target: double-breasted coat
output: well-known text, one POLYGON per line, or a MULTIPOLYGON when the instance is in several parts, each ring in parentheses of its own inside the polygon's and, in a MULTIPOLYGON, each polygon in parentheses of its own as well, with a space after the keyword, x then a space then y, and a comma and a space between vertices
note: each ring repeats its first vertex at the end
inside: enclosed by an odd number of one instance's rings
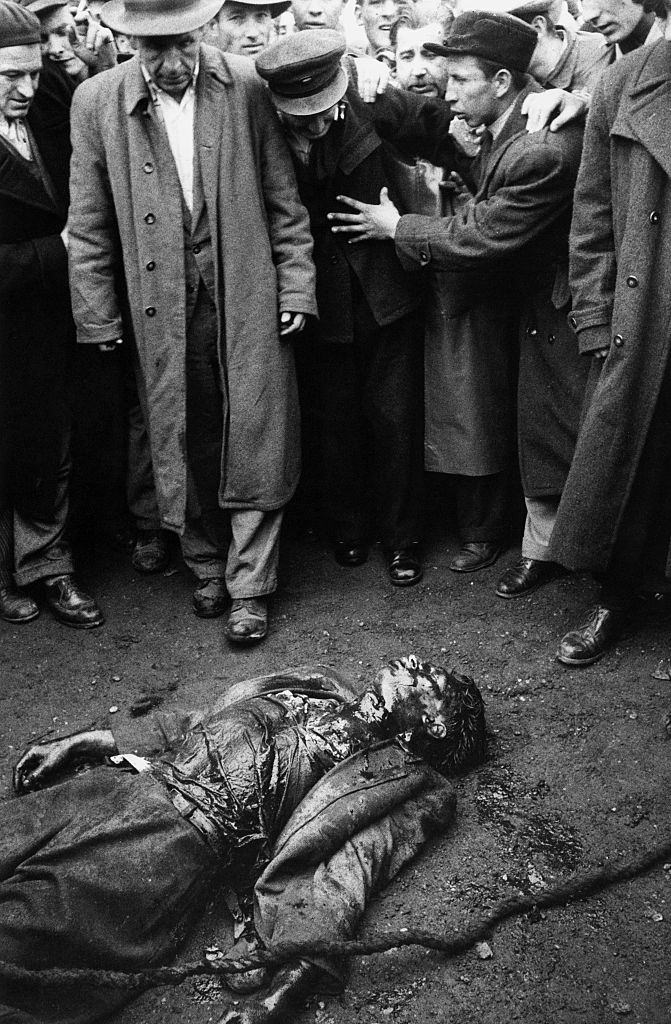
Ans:
POLYGON ((623 58, 605 73, 594 94, 586 128, 584 154, 577 185, 571 236, 570 282, 574 302, 570 320, 578 335, 580 349, 586 356, 600 348, 610 347, 604 364, 594 362, 589 403, 585 410, 573 462, 562 498, 551 545, 551 556, 569 568, 606 569, 639 463, 671 351, 671 289, 669 282, 671 247, 671 43, 663 40, 623 58))
MULTIPOLYGON (((267 92, 250 61, 202 45, 197 83, 194 158, 198 163, 213 242, 216 300, 219 322, 219 353, 227 388, 219 497, 222 508, 272 510, 284 506, 295 490, 300 466, 299 417, 292 349, 278 337, 278 313, 288 311, 316 315, 312 246, 307 215, 298 198, 290 157, 267 92)), ((157 118, 137 57, 85 83, 76 92, 72 112, 71 212, 69 221, 72 304, 80 343, 107 343, 122 337, 123 329, 114 275, 123 266, 138 356, 140 397, 146 412, 160 513, 165 526, 180 531, 184 528, 187 482, 185 411, 185 282, 183 212, 179 180, 166 135, 157 118)))
MULTIPOLYGON (((395 235, 396 248, 403 265, 451 271, 448 315, 454 316, 460 331, 450 343, 471 352, 471 359, 462 359, 467 377, 455 380, 455 392, 465 409, 452 417, 452 436, 457 452, 474 414, 467 401, 480 402, 481 418, 489 411, 490 420, 502 431, 509 392, 496 393, 497 381, 486 368, 491 366, 487 346, 492 345, 500 372, 498 388, 511 387, 504 341, 512 349, 511 318, 521 324, 518 390, 518 431, 521 475, 525 495, 539 497, 561 494, 573 451, 586 372, 565 321, 567 241, 573 192, 581 155, 581 129, 574 125, 559 133, 528 133, 521 109, 527 94, 540 88, 530 81, 517 97, 509 115, 488 154, 478 159, 473 171, 476 194, 452 219, 412 215, 402 216, 395 235), (485 367, 484 380, 490 391, 478 394, 479 367, 485 367), (472 311, 471 324, 458 315, 472 311)), ((418 153, 436 164, 461 169, 464 165, 448 129, 452 116, 447 103, 389 92, 376 101, 375 124, 382 135, 392 135, 400 148, 418 153)), ((455 401, 450 393, 444 402, 455 401)))

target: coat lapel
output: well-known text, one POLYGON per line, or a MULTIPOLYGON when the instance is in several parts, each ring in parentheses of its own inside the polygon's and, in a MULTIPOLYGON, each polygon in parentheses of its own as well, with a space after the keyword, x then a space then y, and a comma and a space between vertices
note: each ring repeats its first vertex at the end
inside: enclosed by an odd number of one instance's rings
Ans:
POLYGON ((30 172, 20 159, 14 157, 8 146, 0 142, 0 193, 8 198, 23 204, 43 209, 58 216, 60 211, 46 191, 41 181, 30 172))
POLYGON ((477 197, 487 193, 489 184, 500 161, 514 139, 526 130, 526 118, 520 112, 525 99, 530 93, 542 91, 541 87, 534 82, 530 82, 519 94, 513 105, 512 111, 504 124, 500 133, 493 142, 490 153, 485 165, 481 170, 477 197))
POLYGON ((663 41, 652 47, 635 83, 620 105, 610 135, 621 136, 640 142, 662 168, 667 176, 671 176, 671 148, 668 143, 671 135, 671 43, 663 41))
MULTIPOLYGON (((194 144, 194 155, 199 161, 202 191, 211 223, 216 224, 219 219, 219 164, 222 148, 224 123, 230 133, 230 119, 228 115, 228 87, 232 81, 227 68, 213 62, 207 50, 201 47, 201 65, 197 87, 194 144)), ((194 210, 194 225, 198 212, 194 210)))

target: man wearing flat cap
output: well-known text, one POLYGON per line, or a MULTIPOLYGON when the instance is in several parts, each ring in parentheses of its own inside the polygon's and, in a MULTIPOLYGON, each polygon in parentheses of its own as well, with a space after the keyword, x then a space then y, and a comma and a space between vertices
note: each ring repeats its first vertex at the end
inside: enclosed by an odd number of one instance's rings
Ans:
POLYGON ((371 540, 381 539, 391 583, 398 586, 412 585, 422 577, 418 551, 421 483, 420 385, 422 329, 418 308, 422 298, 421 282, 402 268, 391 241, 376 240, 361 246, 349 246, 330 232, 327 214, 343 190, 366 201, 377 201, 389 182, 390 155, 372 126, 371 113, 349 82, 343 66, 345 38, 331 29, 297 33, 277 42, 256 60, 257 71, 266 80, 290 145, 301 197, 308 211, 316 249, 318 322, 309 326, 300 357, 305 380, 301 388, 302 402, 314 411, 322 509, 334 543, 336 561, 353 567, 365 561, 371 540))
POLYGON ((268 0, 225 0, 218 14, 207 26, 206 41, 228 53, 255 58, 274 40, 274 20, 291 7, 291 0, 280 0, 280 2, 268 2, 268 0))
POLYGON ((149 435, 158 502, 163 526, 180 534, 183 556, 199 582, 193 597, 195 613, 206 618, 221 615, 232 598, 225 634, 232 643, 251 644, 266 637, 268 595, 276 589, 280 526, 284 507, 296 488, 300 462, 299 415, 291 339, 316 310, 308 217, 298 198, 289 154, 267 92, 248 59, 222 53, 203 43, 204 27, 218 12, 222 0, 111 0, 103 9, 105 24, 137 39, 137 56, 102 77, 83 84, 75 95, 72 117, 72 203, 69 226, 73 306, 79 342, 109 347, 119 343, 123 330, 115 277, 123 265, 136 349, 136 375, 149 435))
POLYGON ((70 480, 70 416, 67 389, 74 334, 69 303, 66 242, 67 190, 61 171, 61 160, 41 122, 31 122, 29 116, 41 74, 40 25, 35 15, 17 3, 0 1, 0 617, 16 624, 28 622, 39 614, 39 604, 32 598, 42 596, 58 620, 71 627, 92 628, 103 623, 103 616, 94 599, 84 592, 73 577, 72 553, 65 538, 70 480), (33 587, 33 596, 23 588, 33 587))
POLYGON ((350 215, 333 214, 335 230, 352 239, 393 238, 403 265, 479 273, 492 309, 513 309, 520 317, 520 364, 518 384, 518 436, 521 477, 528 511, 521 560, 503 575, 496 593, 505 599, 526 594, 551 578, 556 568, 548 559, 548 548, 557 507, 574 448, 587 365, 579 357, 565 320, 569 299, 567 283, 567 243, 573 191, 581 155, 581 129, 573 125, 562 132, 529 134, 521 108, 527 96, 541 88, 524 76, 536 44, 536 32, 521 20, 505 14, 468 12, 455 19, 444 46, 426 46, 448 57, 447 102, 424 100, 391 90, 375 102, 375 123, 380 135, 394 137, 395 144, 449 167, 458 159, 449 129, 452 116, 462 116, 471 126, 486 125, 481 151, 472 170, 476 194, 458 217, 449 220, 412 215, 401 216, 392 204, 370 206, 349 200, 350 215))

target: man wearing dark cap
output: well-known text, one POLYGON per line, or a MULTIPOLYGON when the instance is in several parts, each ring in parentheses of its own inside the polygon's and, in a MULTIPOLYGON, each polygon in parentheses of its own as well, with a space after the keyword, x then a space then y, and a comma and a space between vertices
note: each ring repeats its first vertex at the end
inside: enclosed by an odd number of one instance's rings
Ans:
POLYGON ((571 461, 587 367, 579 358, 565 320, 569 297, 567 282, 567 243, 572 197, 581 153, 581 130, 574 125, 560 133, 528 133, 521 109, 527 95, 541 88, 524 76, 536 44, 536 32, 520 20, 505 14, 470 12, 457 17, 444 45, 430 48, 448 57, 447 105, 435 100, 424 100, 390 90, 375 103, 375 122, 380 134, 393 137, 400 149, 405 147, 447 167, 458 159, 449 129, 452 116, 462 116, 471 126, 486 125, 482 148, 472 170, 476 191, 472 200, 459 217, 448 220, 419 216, 401 216, 390 202, 371 207, 348 199, 346 203, 356 211, 346 215, 332 213, 335 230, 352 239, 393 238, 403 265, 481 272, 481 285, 493 309, 516 309, 520 317, 520 365, 518 387, 518 434, 521 477, 527 505, 527 518, 521 561, 505 573, 496 592, 505 599, 526 594, 550 578, 556 570, 547 553, 558 502, 571 461))
POLYGON ((277 42, 256 60, 257 71, 268 83, 292 153, 302 201, 309 210, 317 270, 318 323, 310 324, 303 348, 303 402, 316 416, 316 443, 323 509, 334 541, 336 561, 353 567, 365 561, 371 540, 379 537, 386 555, 389 578, 395 586, 409 586, 419 581, 422 571, 418 553, 421 480, 420 387, 422 324, 417 309, 422 299, 421 283, 402 268, 391 242, 376 240, 359 247, 348 246, 330 232, 327 214, 343 190, 366 201, 377 201, 388 183, 390 156, 371 124, 371 114, 349 82, 341 62, 345 52, 345 37, 329 29, 295 34, 277 42))
POLYGON ((66 625, 84 629, 101 625, 103 617, 94 600, 79 587, 73 577, 72 555, 65 539, 70 469, 68 404, 66 400, 68 357, 73 334, 68 292, 66 236, 67 197, 53 153, 31 127, 28 118, 41 72, 40 25, 36 16, 16 3, 0 1, 0 617, 14 623, 28 622, 39 614, 39 606, 22 588, 38 584, 54 615, 66 625))
POLYGON ((73 306, 79 342, 114 347, 123 335, 116 276, 123 265, 136 347, 138 388, 148 427, 161 525, 180 534, 183 556, 199 582, 193 597, 195 613, 203 617, 220 616, 233 598, 224 635, 235 644, 260 642, 268 632, 267 596, 276 589, 282 513, 296 486, 300 462, 299 417, 291 339, 316 310, 309 224, 295 187, 290 158, 266 89, 249 61, 202 44, 204 28, 218 12, 222 0, 111 0, 102 10, 106 25, 137 38, 137 57, 79 87, 73 105, 72 203, 69 226, 73 306))

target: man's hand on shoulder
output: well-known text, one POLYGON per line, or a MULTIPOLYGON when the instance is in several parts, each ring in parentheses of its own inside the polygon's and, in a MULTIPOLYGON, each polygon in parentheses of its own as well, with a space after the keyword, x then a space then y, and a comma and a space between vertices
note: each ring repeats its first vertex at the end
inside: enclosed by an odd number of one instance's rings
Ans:
POLYGON ((306 316, 304 313, 287 311, 280 314, 280 337, 286 337, 292 334, 300 332, 305 328, 306 316))
POLYGON ((551 89, 541 92, 529 94, 524 101, 521 110, 522 115, 527 117, 527 129, 528 133, 534 133, 548 127, 551 132, 556 132, 567 124, 584 116, 588 110, 589 102, 588 96, 582 92, 570 93, 560 89, 551 89))

